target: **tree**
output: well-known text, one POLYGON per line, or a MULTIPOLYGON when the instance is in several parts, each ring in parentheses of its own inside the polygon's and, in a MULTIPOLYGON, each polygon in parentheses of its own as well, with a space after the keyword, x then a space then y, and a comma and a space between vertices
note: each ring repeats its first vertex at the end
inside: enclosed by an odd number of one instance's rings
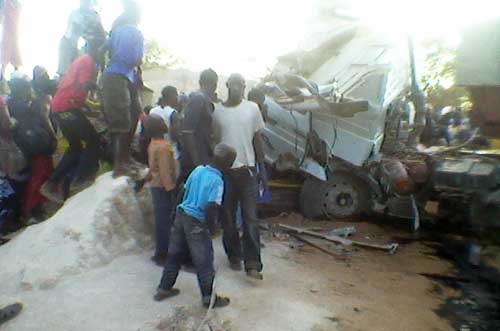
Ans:
POLYGON ((163 69, 169 68, 179 63, 179 59, 175 55, 171 54, 168 50, 164 48, 154 39, 149 39, 151 40, 146 40, 145 47, 145 56, 143 66, 142 66, 144 70, 163 69))
POLYGON ((423 76, 422 74, 423 89, 427 96, 428 102, 437 110, 447 106, 470 108, 470 103, 468 94, 465 88, 461 87, 455 85, 455 78, 457 65, 456 61, 457 51, 455 47, 447 45, 444 41, 439 39, 426 42, 423 46, 428 50, 423 76))

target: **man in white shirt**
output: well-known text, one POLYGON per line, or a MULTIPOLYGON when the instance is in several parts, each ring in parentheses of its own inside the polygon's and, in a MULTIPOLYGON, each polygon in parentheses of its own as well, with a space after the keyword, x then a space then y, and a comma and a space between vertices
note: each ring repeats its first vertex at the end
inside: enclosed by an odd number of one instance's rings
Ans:
POLYGON ((243 99, 246 86, 244 78, 238 74, 232 74, 228 80, 227 85, 229 93, 228 99, 225 103, 216 105, 213 117, 215 139, 217 143, 224 143, 234 148, 237 153, 236 159, 231 169, 225 174, 226 184, 222 222, 224 233, 223 242, 232 270, 241 270, 241 260, 244 261, 246 274, 252 278, 262 280, 262 265, 260 247, 260 235, 257 214, 257 203, 259 182, 266 179, 260 132, 265 126, 263 118, 256 104, 243 99), (241 207, 243 220, 243 236, 241 242, 236 224, 236 211, 239 203, 241 207))

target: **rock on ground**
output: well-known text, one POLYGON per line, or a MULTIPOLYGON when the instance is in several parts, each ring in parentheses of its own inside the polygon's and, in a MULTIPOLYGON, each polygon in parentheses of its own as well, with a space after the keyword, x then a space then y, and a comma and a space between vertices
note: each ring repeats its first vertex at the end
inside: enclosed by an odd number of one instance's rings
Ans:
POLYGON ((100 177, 93 186, 69 199, 63 207, 48 221, 28 228, 1 249, 0 260, 0 280, 2 285, 0 293, 9 294, 35 289, 49 289, 54 287, 64 278, 78 274, 86 270, 106 265, 119 256, 140 252, 151 246, 151 227, 143 216, 142 210, 147 208, 141 206, 131 185, 126 178, 113 179, 109 173, 100 177))

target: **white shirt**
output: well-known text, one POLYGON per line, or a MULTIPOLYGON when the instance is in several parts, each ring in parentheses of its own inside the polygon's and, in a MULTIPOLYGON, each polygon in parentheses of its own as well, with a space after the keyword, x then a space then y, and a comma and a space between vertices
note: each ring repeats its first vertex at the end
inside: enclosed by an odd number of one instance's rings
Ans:
POLYGON ((256 104, 247 100, 243 100, 241 104, 235 107, 226 107, 221 104, 216 104, 213 116, 214 133, 216 137, 216 141, 220 143, 224 143, 234 148, 238 154, 232 168, 239 168, 244 166, 253 167, 256 165, 255 158, 255 152, 253 142, 253 138, 257 132, 265 128, 265 124, 261 112, 256 104))
POLYGON ((156 106, 150 111, 150 115, 156 115, 162 118, 165 123, 169 129, 172 121, 172 115, 177 112, 176 110, 169 106, 162 107, 160 106, 156 106))
MULTIPOLYGON (((161 117, 165 123, 168 129, 170 130, 171 125, 172 121, 172 117, 174 113, 177 113, 177 110, 169 106, 161 107, 162 106, 157 106, 150 111, 150 115, 155 115, 161 117)), ((178 142, 173 141, 169 135, 167 134, 165 138, 171 143, 174 149, 174 156, 176 160, 180 160, 180 154, 179 147, 177 143, 178 142)))

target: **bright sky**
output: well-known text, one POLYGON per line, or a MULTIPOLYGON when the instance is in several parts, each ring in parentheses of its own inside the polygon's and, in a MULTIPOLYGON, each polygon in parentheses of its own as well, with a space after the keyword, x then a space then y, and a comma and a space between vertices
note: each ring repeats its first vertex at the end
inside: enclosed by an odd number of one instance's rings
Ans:
MULTIPOLYGON (((238 71, 250 78, 259 78, 273 65, 276 57, 299 47, 307 34, 316 16, 325 10, 324 4, 330 3, 334 0, 213 0, 209 1, 195 0, 139 0, 143 9, 142 29, 146 38, 155 39, 184 61, 182 65, 195 71, 210 67, 223 74, 238 71)), ((341 0, 351 8, 350 12, 359 15, 365 21, 386 31, 412 31, 417 37, 442 36, 451 41, 456 40, 460 29, 466 25, 500 15, 500 0, 476 0, 472 1, 450 0, 341 0)), ((65 30, 69 13, 79 5, 79 0, 21 0, 23 7, 21 26, 21 46, 25 65, 22 70, 29 73, 34 65, 44 65, 53 73, 57 66, 59 41, 65 30)), ((101 0, 99 7, 106 29, 121 12, 120 0, 101 0)))

